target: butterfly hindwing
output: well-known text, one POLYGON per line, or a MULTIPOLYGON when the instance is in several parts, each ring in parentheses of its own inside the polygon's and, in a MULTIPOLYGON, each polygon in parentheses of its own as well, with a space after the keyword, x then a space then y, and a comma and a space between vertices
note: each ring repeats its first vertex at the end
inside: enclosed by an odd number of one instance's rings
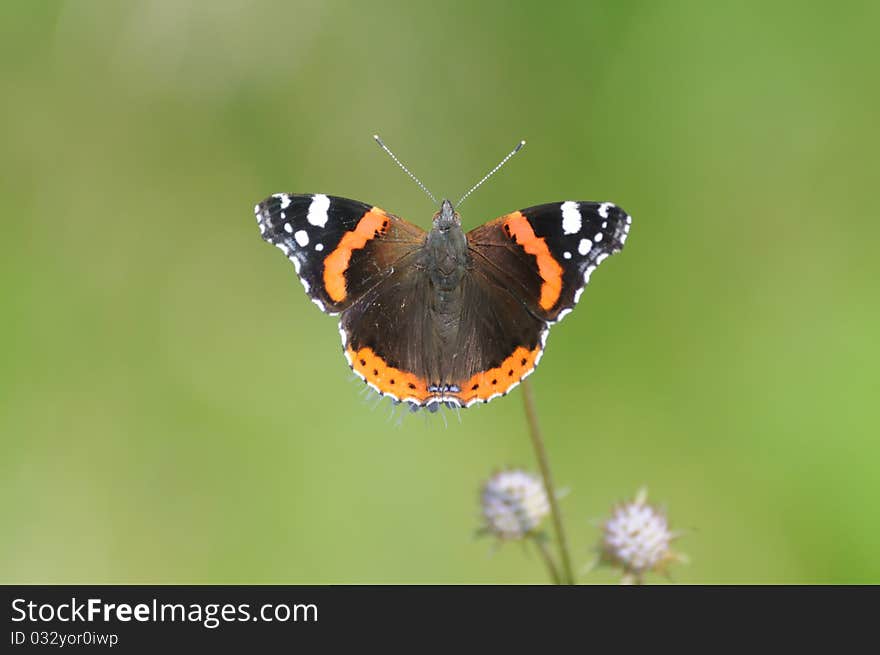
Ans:
POLYGON ((463 284, 463 299, 459 331, 451 349, 456 355, 456 365, 451 370, 451 379, 455 380, 457 404, 467 407, 478 402, 488 402, 494 398, 507 394, 535 369, 542 355, 548 328, 546 322, 535 316, 510 287, 499 283, 487 275, 487 271, 481 266, 474 266, 463 284))
POLYGON ((278 193, 267 198, 255 206, 255 214, 263 238, 280 249, 294 265, 307 294, 325 313, 336 314, 351 306, 361 295, 388 275, 397 261, 418 249, 427 234, 419 228, 377 207, 353 200, 321 194, 292 194, 278 193))
POLYGON ((534 314, 551 323, 560 320, 572 309, 593 272, 606 258, 622 249, 630 229, 631 217, 622 209, 611 203, 566 201, 540 205, 509 213, 469 232, 468 243, 476 266, 485 272, 486 276, 511 289, 534 314))

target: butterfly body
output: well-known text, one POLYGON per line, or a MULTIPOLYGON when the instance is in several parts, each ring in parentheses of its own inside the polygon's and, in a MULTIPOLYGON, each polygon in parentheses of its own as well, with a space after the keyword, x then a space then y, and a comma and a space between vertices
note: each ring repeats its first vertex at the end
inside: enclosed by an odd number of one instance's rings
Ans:
POLYGON ((293 263, 308 295, 325 313, 339 314, 343 351, 352 370, 377 392, 419 408, 436 409, 442 405, 467 407, 506 394, 533 370, 541 358, 550 326, 572 310, 592 272, 606 257, 622 249, 632 219, 612 203, 577 202, 551 203, 507 214, 466 233, 462 230, 460 217, 450 202, 444 199, 427 232, 377 207, 342 198, 317 194, 275 194, 254 207, 262 238, 281 249, 293 263))
POLYGON ((460 218, 448 200, 443 200, 440 211, 435 216, 432 230, 428 233, 422 258, 423 264, 430 278, 438 299, 455 297, 455 292, 460 290, 461 281, 470 262, 468 253, 466 236, 461 228, 460 218))

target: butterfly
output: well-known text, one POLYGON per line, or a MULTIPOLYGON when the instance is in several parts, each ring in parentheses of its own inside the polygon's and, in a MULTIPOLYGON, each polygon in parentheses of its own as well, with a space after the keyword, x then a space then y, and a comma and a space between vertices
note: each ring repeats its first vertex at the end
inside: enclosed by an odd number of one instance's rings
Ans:
POLYGON ((376 206, 341 197, 322 194, 275 193, 255 206, 255 216, 263 239, 281 250, 294 266, 308 296, 323 311, 338 318, 343 352, 351 370, 381 395, 410 404, 411 408, 469 407, 507 394, 535 369, 543 355, 549 330, 574 308, 593 272, 608 257, 622 250, 633 221, 625 211, 611 202, 568 201, 543 204, 509 213, 464 233, 459 213, 448 199, 441 202, 429 232, 376 206))

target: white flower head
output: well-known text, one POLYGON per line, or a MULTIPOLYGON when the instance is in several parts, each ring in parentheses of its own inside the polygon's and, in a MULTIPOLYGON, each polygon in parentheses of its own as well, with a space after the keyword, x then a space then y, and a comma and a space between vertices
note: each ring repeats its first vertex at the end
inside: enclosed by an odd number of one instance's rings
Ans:
POLYGON ((603 534, 600 548, 602 561, 621 567, 624 572, 624 581, 640 582, 645 572, 663 570, 672 561, 683 559, 670 549, 671 542, 679 536, 678 532, 670 531, 665 513, 658 508, 647 503, 647 491, 643 487, 632 501, 621 503, 614 507, 611 518, 603 524, 603 534))
POLYGON ((481 494, 481 502, 486 531, 503 540, 517 540, 535 532, 544 518, 551 510, 542 480, 536 476, 520 470, 509 470, 496 473, 484 484, 481 494))

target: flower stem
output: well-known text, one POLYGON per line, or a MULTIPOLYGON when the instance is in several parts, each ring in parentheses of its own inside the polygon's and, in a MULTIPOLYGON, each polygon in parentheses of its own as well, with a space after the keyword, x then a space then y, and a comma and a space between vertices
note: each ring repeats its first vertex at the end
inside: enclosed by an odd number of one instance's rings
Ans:
POLYGON ((532 538, 536 546, 544 560, 551 578, 553 584, 559 585, 561 583, 558 572, 552 557, 547 548, 546 541, 537 535, 532 538))
POLYGON ((557 500, 548 460, 536 412, 535 403, 530 381, 527 379, 522 381, 524 403, 531 439, 544 483, 552 514, 562 566, 562 575, 561 583, 570 585, 574 584, 568 548, 561 515, 557 500))

